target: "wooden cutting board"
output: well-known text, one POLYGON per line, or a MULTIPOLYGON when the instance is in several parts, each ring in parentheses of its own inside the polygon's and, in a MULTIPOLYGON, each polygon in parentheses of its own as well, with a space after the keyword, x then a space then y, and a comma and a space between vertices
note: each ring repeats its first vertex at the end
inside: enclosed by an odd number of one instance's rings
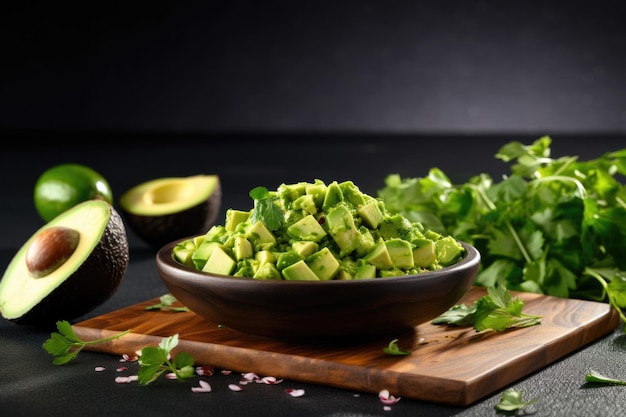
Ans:
MULTIPOLYGON (((73 328, 82 340, 93 340, 131 329, 131 333, 113 341, 84 348, 118 355, 135 352, 146 346, 155 345, 164 337, 179 333, 179 344, 174 352, 183 351, 190 353, 198 364, 240 372, 253 372, 262 375, 371 393, 386 389, 396 396, 458 406, 466 406, 547 365, 614 330, 620 322, 618 314, 604 303, 511 292, 525 301, 524 313, 542 316, 541 324, 527 328, 495 332, 478 333, 471 328, 450 327, 426 323, 416 327, 414 332, 399 336, 398 348, 412 352, 406 356, 395 356, 382 352, 392 339, 347 346, 323 346, 287 343, 242 334, 206 320, 191 312, 145 311, 146 306, 158 303, 157 298, 75 324, 73 328)), ((486 293, 484 288, 473 287, 459 302, 469 304, 486 293)))

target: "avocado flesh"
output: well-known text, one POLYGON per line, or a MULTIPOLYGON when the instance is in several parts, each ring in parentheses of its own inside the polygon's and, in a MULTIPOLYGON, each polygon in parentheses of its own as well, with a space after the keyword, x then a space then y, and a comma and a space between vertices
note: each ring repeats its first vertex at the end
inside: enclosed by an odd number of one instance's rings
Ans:
POLYGON ((38 230, 18 251, 9 264, 0 282, 0 310, 4 318, 19 324, 34 325, 45 325, 52 324, 58 320, 70 320, 90 311, 111 297, 118 287, 126 271, 129 260, 129 251, 126 233, 122 219, 109 203, 101 200, 91 200, 75 206, 57 217, 38 230), (75 229, 81 234, 78 245, 70 257, 58 268, 46 276, 35 278, 29 273, 25 260, 28 249, 38 234, 46 229, 55 226, 61 226, 75 229))
POLYGON ((197 175, 189 177, 171 177, 152 180, 138 185, 130 189, 122 195, 119 201, 121 212, 130 227, 140 238, 154 249, 158 249, 166 244, 183 237, 204 233, 214 224, 218 216, 221 205, 221 185, 218 175, 197 175))

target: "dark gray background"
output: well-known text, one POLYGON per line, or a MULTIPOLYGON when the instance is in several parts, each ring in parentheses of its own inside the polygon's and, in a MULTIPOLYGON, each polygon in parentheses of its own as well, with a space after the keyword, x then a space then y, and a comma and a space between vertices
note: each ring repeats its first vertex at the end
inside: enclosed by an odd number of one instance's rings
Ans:
POLYGON ((224 131, 267 131, 425 133, 610 133, 626 131, 626 3, 622 1, 353 1, 241 1, 149 2, 124 1, 79 3, 68 6, 58 2, 14 2, 3 6, 0 21, 3 63, 0 67, 0 128, 212 133, 224 131))

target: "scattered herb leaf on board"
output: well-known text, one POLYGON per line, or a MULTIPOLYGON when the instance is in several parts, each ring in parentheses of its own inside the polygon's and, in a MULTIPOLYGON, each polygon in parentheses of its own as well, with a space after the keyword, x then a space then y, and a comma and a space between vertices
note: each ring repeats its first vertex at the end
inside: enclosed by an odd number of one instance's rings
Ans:
POLYGON ((498 412, 502 412, 507 413, 515 412, 524 408, 532 404, 537 402, 537 398, 529 401, 522 401, 522 391, 516 390, 509 388, 503 392, 499 401, 495 406, 495 408, 498 412))
POLYGON ((76 334, 68 321, 59 321, 56 323, 58 332, 52 332, 49 339, 44 342, 43 347, 49 353, 54 356, 53 365, 59 365, 66 364, 75 358, 82 349, 88 345, 101 343, 119 338, 130 332, 130 329, 110 337, 91 341, 82 341, 76 334))
POLYGON ((454 306, 430 322, 433 324, 445 324, 455 326, 467 326, 472 325, 474 329, 478 332, 486 330, 501 331, 512 328, 518 328, 527 327, 540 324, 541 316, 531 315, 521 312, 525 303, 518 297, 512 297, 509 291, 503 286, 487 288, 487 295, 482 296, 470 305, 460 304, 454 306))
POLYGON ((620 180, 626 176, 626 149, 608 152, 597 158, 583 161, 577 156, 551 157, 551 137, 544 136, 527 145, 514 141, 502 146, 494 157, 510 164, 511 174, 497 182, 486 173, 478 173, 463 184, 453 184, 445 173, 436 167, 431 168, 425 177, 402 178, 397 174, 387 175, 384 187, 377 192, 389 211, 401 213, 410 220, 420 222, 427 228, 453 236, 476 247, 481 252, 481 266, 474 284, 487 287, 499 284, 513 291, 532 292, 566 298, 574 298, 608 302, 618 313, 625 324, 626 318, 622 310, 626 307, 626 192, 626 187, 620 180))
POLYGON ((397 343, 398 343, 398 339, 394 339, 389 342, 388 346, 383 348, 383 352, 384 352, 390 355, 394 355, 398 356, 409 355, 410 353, 409 351, 400 349, 397 343))
POLYGON ((189 308, 185 306, 181 307, 177 307, 172 305, 178 300, 174 296, 168 293, 163 295, 159 299, 159 303, 145 307, 145 310, 151 311, 154 310, 164 310, 178 312, 188 312, 189 308))

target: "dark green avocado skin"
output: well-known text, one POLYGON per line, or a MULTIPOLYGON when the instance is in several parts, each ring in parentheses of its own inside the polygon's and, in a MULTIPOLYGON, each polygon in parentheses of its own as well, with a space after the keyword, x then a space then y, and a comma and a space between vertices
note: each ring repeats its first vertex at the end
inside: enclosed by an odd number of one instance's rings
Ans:
POLYGON ((116 210, 111 206, 111 215, 107 226, 100 240, 90 255, 77 270, 58 287, 28 312, 20 317, 10 320, 17 324, 44 327, 50 327, 60 320, 71 320, 89 312, 109 299, 115 292, 121 283, 129 263, 129 246, 126 232, 122 218, 116 210))
POLYGON ((144 216, 132 214, 121 208, 121 212, 129 227, 145 242, 155 251, 167 244, 183 237, 205 233, 216 221, 219 214, 222 196, 219 183, 209 198, 200 204, 185 210, 161 216, 144 216))

